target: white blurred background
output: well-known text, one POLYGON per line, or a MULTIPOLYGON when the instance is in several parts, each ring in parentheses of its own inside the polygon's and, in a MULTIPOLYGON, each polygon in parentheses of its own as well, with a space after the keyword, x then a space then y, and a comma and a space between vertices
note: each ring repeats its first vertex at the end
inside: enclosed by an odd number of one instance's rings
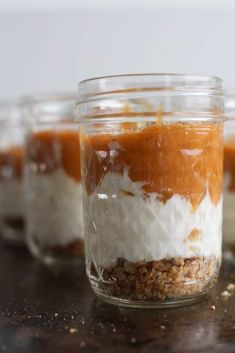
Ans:
POLYGON ((209 74, 223 77, 227 86, 235 85, 235 1, 229 0, 107 0, 0 0, 0 99, 36 92, 55 90, 76 90, 78 81, 88 77, 111 74, 143 72, 171 72, 209 74))

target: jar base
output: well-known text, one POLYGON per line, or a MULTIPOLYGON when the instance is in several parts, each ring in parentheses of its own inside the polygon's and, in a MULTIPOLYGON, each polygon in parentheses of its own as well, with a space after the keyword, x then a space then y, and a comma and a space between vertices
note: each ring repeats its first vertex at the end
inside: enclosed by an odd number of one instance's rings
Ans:
POLYGON ((68 267, 72 266, 76 266, 84 263, 84 259, 80 257, 70 258, 63 258, 58 256, 44 255, 40 255, 40 259, 39 256, 37 259, 44 264, 49 266, 64 267, 68 266, 68 267))
POLYGON ((25 222, 23 216, 5 216, 1 218, 1 234, 3 241, 4 241, 10 245, 25 245, 25 222))
POLYGON ((71 254, 71 255, 68 254, 64 255, 60 253, 49 251, 51 252, 43 251, 32 241, 28 239, 27 241, 31 254, 40 262, 48 266, 63 267, 78 266, 76 265, 84 264, 84 257, 80 255, 75 256, 71 254))
POLYGON ((100 267, 87 263, 87 274, 94 292, 103 300, 122 306, 138 307, 157 308, 168 306, 169 307, 175 307, 196 302, 207 293, 212 288, 216 281, 220 264, 220 259, 213 257, 210 258, 198 257, 196 258, 188 258, 184 259, 176 258, 165 259, 157 261, 145 261, 134 263, 128 261, 120 258, 111 266, 107 268, 100 267))
POLYGON ((1 231, 1 237, 3 240, 5 242, 10 245, 21 246, 25 246, 25 237, 24 232, 20 231, 21 230, 17 231, 16 230, 10 227, 6 227, 4 226, 1 231))
POLYGON ((224 260, 229 262, 233 264, 235 264, 235 251, 234 253, 235 247, 233 246, 226 246, 223 250, 223 258, 224 260))
POLYGON ((208 294, 206 293, 202 293, 198 295, 189 297, 181 298, 176 298, 168 299, 163 301, 155 300, 136 300, 119 298, 105 294, 105 293, 96 287, 92 286, 92 288, 96 296, 102 301, 108 304, 114 305, 116 306, 136 309, 140 308, 145 309, 160 309, 175 308, 194 304, 205 300, 208 294))
POLYGON ((74 257, 64 257, 56 255, 53 255, 43 254, 40 252, 36 252, 38 253, 33 252, 33 256, 40 262, 48 266, 63 267, 78 266, 76 265, 84 264, 84 258, 80 256, 74 257))

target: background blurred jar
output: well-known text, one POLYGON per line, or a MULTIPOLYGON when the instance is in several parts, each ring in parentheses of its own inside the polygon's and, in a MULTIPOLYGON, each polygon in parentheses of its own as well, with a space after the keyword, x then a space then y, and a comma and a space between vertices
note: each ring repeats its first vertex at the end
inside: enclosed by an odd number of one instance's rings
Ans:
POLYGON ((75 95, 68 93, 36 96, 25 99, 23 106, 24 116, 28 123, 26 142, 26 175, 27 197, 27 218, 26 235, 27 243, 32 254, 47 264, 58 262, 66 263, 79 260, 83 254, 83 228, 82 205, 82 187, 80 181, 80 153, 78 124, 74 125, 75 95))
POLYGON ((23 174, 24 152, 24 129, 21 123, 20 105, 16 102, 11 101, 0 103, 0 184, 0 210, 1 232, 2 238, 13 243, 24 243, 25 212, 25 194, 23 188, 23 174))
POLYGON ((227 90, 225 97, 225 114, 228 119, 225 124, 224 133, 224 168, 223 203, 223 243, 225 252, 224 253, 226 256, 232 259, 235 254, 235 90, 227 90))

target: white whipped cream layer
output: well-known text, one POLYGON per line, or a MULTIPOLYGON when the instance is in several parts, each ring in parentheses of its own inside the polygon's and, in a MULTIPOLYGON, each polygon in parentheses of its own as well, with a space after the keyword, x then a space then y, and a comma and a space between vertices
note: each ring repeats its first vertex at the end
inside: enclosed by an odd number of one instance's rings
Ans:
POLYGON ((17 217, 22 216, 23 218, 25 211, 25 195, 23 187, 23 183, 21 179, 12 179, 8 178, 10 179, 1 180, 0 183, 0 217, 17 217))
POLYGON ((123 258, 132 262, 159 260, 167 258, 178 257, 188 258, 196 256, 221 256, 222 228, 222 197, 217 206, 213 204, 208 193, 196 210, 192 212, 192 207, 189 201, 178 195, 173 196, 165 204, 159 201, 156 194, 150 194, 146 197, 141 188, 141 183, 131 181, 127 174, 123 175, 109 172, 104 177, 97 187, 94 193, 90 195, 84 192, 85 205, 84 209, 85 217, 85 235, 87 261, 106 267, 115 262, 117 258, 123 258), (190 240, 189 236, 193 229, 197 229, 199 233, 197 239, 190 240), (130 192, 133 196, 126 194, 130 192))
POLYGON ((224 244, 235 244, 235 192, 228 191, 228 187, 230 182, 230 175, 226 172, 224 175, 224 180, 223 201, 223 240, 224 244))
POLYGON ((76 182, 61 169, 49 174, 35 174, 26 172, 27 188, 27 237, 31 239, 38 244, 47 246, 66 245, 78 239, 83 238, 84 231, 83 226, 82 197, 82 184, 76 182))

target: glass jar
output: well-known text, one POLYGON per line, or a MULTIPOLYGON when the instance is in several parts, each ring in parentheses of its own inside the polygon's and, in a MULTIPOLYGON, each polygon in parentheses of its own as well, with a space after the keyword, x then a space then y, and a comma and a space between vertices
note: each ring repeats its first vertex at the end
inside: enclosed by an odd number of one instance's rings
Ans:
POLYGON ((144 74, 116 76, 91 79, 80 83, 79 111, 82 177, 84 188, 83 200, 85 236, 86 269, 89 280, 96 295, 105 301, 119 305, 134 307, 161 307, 165 305, 172 306, 196 301, 211 288, 217 278, 221 261, 223 130, 223 93, 220 79, 214 77, 188 76, 173 74, 144 74))
POLYGON ((224 130, 224 165, 223 202, 223 243, 224 253, 225 257, 231 260, 235 260, 235 91, 231 90, 226 92, 225 99, 225 114, 227 118, 224 130))
POLYGON ((47 264, 60 263, 67 264, 80 261, 83 257, 84 250, 83 233, 82 194, 80 162, 79 129, 74 123, 75 101, 75 94, 54 94, 25 99, 23 106, 24 113, 28 126, 26 140, 26 161, 27 213, 26 240, 32 254, 47 264))
POLYGON ((12 244, 24 244, 25 209, 25 196, 23 188, 23 175, 24 153, 24 129, 21 123, 20 105, 15 101, 0 102, 0 186, 0 214, 1 234, 3 239, 12 244))

